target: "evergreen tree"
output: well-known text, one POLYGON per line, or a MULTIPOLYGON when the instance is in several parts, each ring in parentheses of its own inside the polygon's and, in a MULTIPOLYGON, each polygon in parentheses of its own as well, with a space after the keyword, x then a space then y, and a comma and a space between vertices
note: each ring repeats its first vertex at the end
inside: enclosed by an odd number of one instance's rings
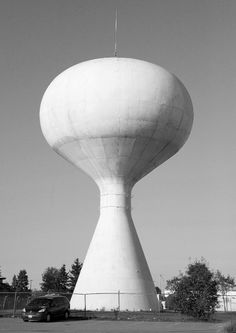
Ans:
POLYGON ((201 319, 208 319, 210 315, 214 313, 217 302, 217 283, 212 272, 208 268, 205 262, 202 260, 189 265, 186 274, 174 278, 168 282, 167 287, 174 292, 173 296, 174 296, 173 304, 175 305, 175 310, 179 310, 183 313, 191 315, 196 318, 201 319))
POLYGON ((82 268, 82 264, 77 257, 74 261, 74 262, 71 267, 71 270, 69 272, 69 287, 71 292, 73 292, 74 289, 82 268))
POLYGON ((11 286, 13 290, 16 290, 18 282, 17 279, 16 275, 14 274, 12 281, 12 282, 11 286))
POLYGON ((25 269, 22 270, 21 269, 17 277, 17 288, 16 286, 17 291, 22 291, 22 292, 30 290, 28 288, 29 283, 28 278, 28 277, 27 273, 25 269))
POLYGON ((59 271, 58 277, 58 281, 59 291, 62 292, 67 292, 68 290, 68 273, 66 272, 66 268, 65 264, 63 264, 59 271))

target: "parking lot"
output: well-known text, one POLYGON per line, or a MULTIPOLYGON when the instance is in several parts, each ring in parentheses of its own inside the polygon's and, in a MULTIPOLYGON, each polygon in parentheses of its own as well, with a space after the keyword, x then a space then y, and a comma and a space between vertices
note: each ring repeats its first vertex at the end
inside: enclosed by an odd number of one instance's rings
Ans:
POLYGON ((202 323, 182 322, 157 322, 125 321, 83 320, 73 320, 52 322, 48 323, 40 322, 24 322, 19 318, 0 318, 0 332, 8 333, 15 332, 21 333, 26 332, 35 332, 39 333, 52 332, 61 333, 59 332, 68 333, 111 333, 133 333, 131 332, 140 333, 153 332, 157 333, 174 332, 182 333, 186 332, 190 333, 194 332, 209 333, 218 333, 223 332, 223 324, 202 323))

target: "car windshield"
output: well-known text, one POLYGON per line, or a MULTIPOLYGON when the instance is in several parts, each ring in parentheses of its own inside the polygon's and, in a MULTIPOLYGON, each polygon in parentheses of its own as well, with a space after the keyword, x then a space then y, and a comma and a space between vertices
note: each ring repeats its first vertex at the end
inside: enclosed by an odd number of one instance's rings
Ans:
POLYGON ((37 298, 39 299, 35 299, 31 301, 28 305, 31 306, 48 306, 50 304, 51 300, 49 299, 41 298, 37 298))

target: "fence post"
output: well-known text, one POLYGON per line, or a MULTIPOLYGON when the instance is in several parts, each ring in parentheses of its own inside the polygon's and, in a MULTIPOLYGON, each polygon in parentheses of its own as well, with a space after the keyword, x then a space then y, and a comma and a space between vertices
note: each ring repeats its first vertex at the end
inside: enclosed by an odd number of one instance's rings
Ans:
POLYGON ((4 298, 3 305, 3 311, 5 308, 6 301, 8 297, 8 296, 7 294, 4 298))
POLYGON ((118 311, 120 311, 120 290, 118 290, 118 311))
POLYGON ((86 318, 86 294, 84 294, 84 315, 86 318))
POLYGON ((16 307, 17 292, 18 291, 15 291, 14 300, 13 310, 13 314, 12 317, 14 318, 15 317, 16 307))
POLYGON ((118 290, 118 295, 117 293, 118 299, 118 305, 117 309, 114 309, 115 319, 118 320, 119 319, 120 305, 120 290, 118 290))

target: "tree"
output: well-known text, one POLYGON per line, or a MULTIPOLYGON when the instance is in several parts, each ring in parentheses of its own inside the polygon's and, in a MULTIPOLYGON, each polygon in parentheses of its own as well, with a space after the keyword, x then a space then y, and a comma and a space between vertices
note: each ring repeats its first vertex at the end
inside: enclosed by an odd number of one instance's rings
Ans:
POLYGON ((28 277, 27 273, 25 269, 21 270, 20 270, 18 275, 16 279, 17 283, 16 288, 17 291, 21 291, 24 292, 29 290, 28 287, 29 284, 28 277))
POLYGON ((71 270, 69 272, 69 287, 71 292, 73 292, 74 289, 82 268, 82 264, 77 257, 74 261, 74 262, 71 267, 71 270))
POLYGON ((59 284, 58 279, 59 275, 59 271, 57 268, 53 267, 48 267, 44 272, 42 275, 42 280, 41 287, 42 291, 47 292, 55 292, 59 291, 59 284))
POLYGON ((228 311, 227 293, 234 287, 235 283, 235 282, 234 278, 229 276, 230 275, 224 276, 218 269, 215 274, 215 278, 217 282, 218 289, 220 293, 222 296, 224 308, 224 311, 228 311))
POLYGON ((210 315, 215 312, 215 308, 218 302, 217 299, 217 283, 214 277, 214 275, 209 269, 203 259, 202 261, 197 261, 193 264, 189 264, 186 273, 174 278, 167 283, 167 287, 174 292, 173 297, 173 304, 175 305, 175 309, 199 319, 209 319, 210 315))
POLYGON ((58 269, 54 267, 49 267, 43 272, 42 277, 41 290, 46 292, 50 291, 51 292, 65 292, 69 291, 73 292, 76 283, 82 267, 82 263, 80 263, 78 257, 74 262, 71 267, 71 270, 67 273, 65 264, 62 265, 60 269, 58 269))
POLYGON ((58 291, 63 292, 67 292, 68 290, 68 273, 66 272, 66 268, 65 264, 63 264, 59 271, 58 276, 58 291))
POLYGON ((172 310, 177 311, 177 306, 175 302, 175 299, 174 294, 171 294, 167 296, 165 305, 167 306, 165 307, 169 310, 172 310))
POLYGON ((11 287, 6 281, 5 283, 3 282, 6 278, 2 276, 1 267, 0 270, 0 292, 6 292, 11 291, 11 287))
POLYGON ((16 290, 18 282, 17 279, 16 275, 14 274, 12 281, 12 282, 11 286, 13 290, 16 290))

